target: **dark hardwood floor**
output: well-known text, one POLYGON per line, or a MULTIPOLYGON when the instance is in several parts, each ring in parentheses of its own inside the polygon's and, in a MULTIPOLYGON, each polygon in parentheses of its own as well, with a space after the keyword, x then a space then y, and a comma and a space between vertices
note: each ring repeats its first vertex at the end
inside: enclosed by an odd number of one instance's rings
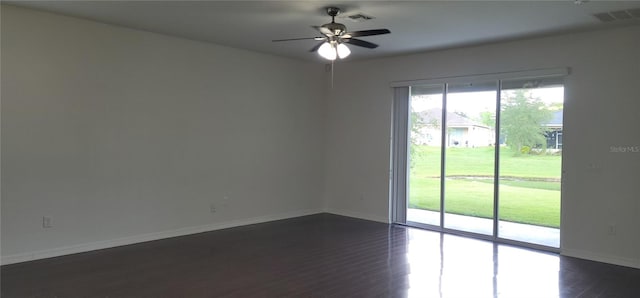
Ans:
POLYGON ((450 235, 326 214, 291 219, 229 229, 11 265, 1 266, 1 293, 3 298, 14 297, 408 297, 640 297, 640 270, 577 259, 450 235))

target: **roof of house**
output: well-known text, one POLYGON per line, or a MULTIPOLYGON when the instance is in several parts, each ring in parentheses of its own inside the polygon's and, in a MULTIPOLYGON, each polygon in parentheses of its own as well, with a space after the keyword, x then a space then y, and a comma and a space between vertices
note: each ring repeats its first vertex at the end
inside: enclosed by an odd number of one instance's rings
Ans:
MULTIPOLYGON (((489 127, 479 122, 473 120, 467 117, 451 112, 447 111, 446 117, 448 126, 463 126, 467 127, 474 126, 478 127, 489 128, 489 127)), ((435 120, 438 124, 442 122, 442 109, 437 108, 433 108, 419 113, 419 115, 426 123, 431 123, 435 120)))
MULTIPOLYGON (((483 124, 473 120, 467 117, 457 114, 453 112, 447 112, 447 125, 451 127, 452 126, 474 126, 478 127, 489 128, 489 127, 483 124)), ((426 123, 431 123, 435 120, 438 124, 441 123, 442 113, 442 109, 437 108, 433 108, 419 113, 419 115, 426 123)), ((550 121, 544 124, 546 126, 554 126, 563 127, 563 110, 558 110, 554 112, 550 121)))
POLYGON ((558 110, 554 112, 551 120, 547 123, 544 125, 551 126, 562 126, 563 124, 563 110, 558 110))

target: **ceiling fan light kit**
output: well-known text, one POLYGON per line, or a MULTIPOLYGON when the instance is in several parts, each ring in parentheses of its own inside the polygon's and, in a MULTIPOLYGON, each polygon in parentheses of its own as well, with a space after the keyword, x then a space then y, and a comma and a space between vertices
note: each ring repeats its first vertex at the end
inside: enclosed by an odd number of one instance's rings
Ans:
POLYGON ((327 7, 327 14, 332 18, 331 22, 320 26, 312 26, 324 36, 318 37, 272 40, 275 42, 282 41, 301 40, 310 39, 317 40, 322 42, 311 49, 310 52, 316 52, 325 59, 333 61, 337 58, 343 59, 350 55, 351 51, 346 45, 346 43, 357 46, 373 49, 379 45, 352 37, 368 36, 386 34, 391 32, 387 29, 378 29, 358 31, 348 32, 345 25, 340 23, 335 23, 335 17, 340 13, 340 9, 335 7, 327 7))
POLYGON ((335 60, 337 56, 336 50, 332 44, 328 42, 324 42, 320 47, 317 52, 322 57, 329 60, 335 60))
POLYGON ((318 54, 322 57, 328 60, 334 60, 337 58, 343 59, 350 55, 351 51, 346 45, 342 43, 328 42, 324 42, 318 50, 318 54))
POLYGON ((336 48, 337 53, 339 58, 342 59, 343 59, 350 55, 351 52, 349 48, 344 44, 338 44, 336 48))

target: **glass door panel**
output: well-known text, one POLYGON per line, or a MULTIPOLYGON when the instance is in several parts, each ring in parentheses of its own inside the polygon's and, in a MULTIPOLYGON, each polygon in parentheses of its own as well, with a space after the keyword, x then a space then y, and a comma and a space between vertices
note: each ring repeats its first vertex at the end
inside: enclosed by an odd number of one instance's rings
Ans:
POLYGON ((442 111, 444 92, 444 85, 431 85, 429 86, 415 86, 411 87, 409 114, 409 142, 408 179, 409 195, 407 214, 407 221, 429 225, 440 226, 441 196, 441 166, 442 124, 442 111))
POLYGON ((500 140, 499 184, 498 237, 513 240, 559 248, 560 205, 563 111, 564 90, 561 77, 551 79, 503 81, 501 95, 500 128, 501 133, 500 140))
POLYGON ((405 152, 407 159, 403 161, 402 175, 406 175, 399 184, 408 187, 399 197, 403 198, 399 207, 407 210, 401 216, 403 223, 441 230, 452 230, 475 234, 479 237, 527 243, 531 246, 560 248, 560 200, 563 135, 563 99, 564 89, 562 76, 530 79, 482 81, 469 83, 439 84, 412 86, 405 91, 403 98, 409 93, 409 104, 397 109, 405 115, 400 122, 404 128, 402 142, 408 145, 397 152, 405 152))
POLYGON ((448 85, 446 97, 445 158, 444 205, 445 214, 444 223, 445 228, 493 236, 495 153, 495 116, 497 96, 497 81, 448 85))

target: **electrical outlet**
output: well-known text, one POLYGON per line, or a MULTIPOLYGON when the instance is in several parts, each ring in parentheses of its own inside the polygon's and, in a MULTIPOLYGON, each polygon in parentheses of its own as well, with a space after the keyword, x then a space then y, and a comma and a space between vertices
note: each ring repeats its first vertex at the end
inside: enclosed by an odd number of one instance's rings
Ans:
POLYGON ((212 214, 217 212, 217 210, 215 204, 211 204, 210 207, 210 213, 212 213, 212 214))
POLYGON ((43 216, 42 221, 42 227, 45 228, 52 228, 53 225, 52 221, 52 217, 48 216, 43 216))
POLYGON ((609 224, 608 226, 607 233, 608 235, 612 235, 613 236, 617 234, 617 229, 616 224, 609 224))

